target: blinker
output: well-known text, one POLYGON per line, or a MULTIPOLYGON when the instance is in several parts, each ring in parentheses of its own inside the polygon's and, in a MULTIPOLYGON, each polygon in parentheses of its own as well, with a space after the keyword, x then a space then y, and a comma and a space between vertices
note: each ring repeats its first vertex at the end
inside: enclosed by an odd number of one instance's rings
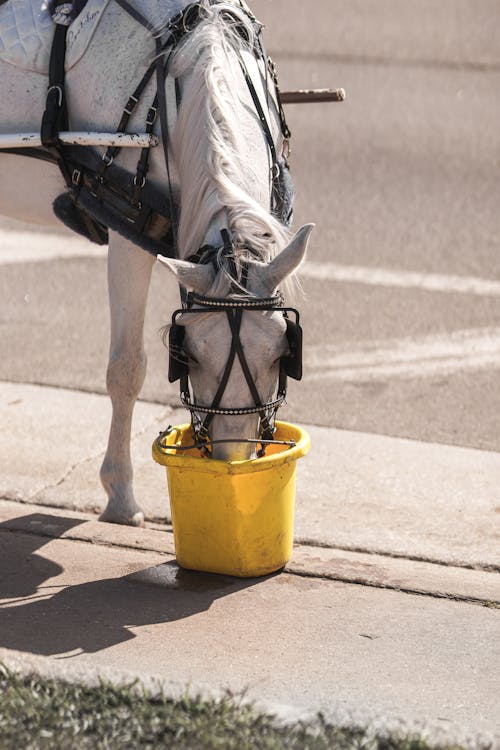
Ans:
POLYGON ((188 377, 188 360, 182 348, 185 334, 185 327, 173 321, 169 331, 169 372, 168 374, 169 382, 172 383, 180 379, 188 377))
POLYGON ((288 376, 297 380, 301 380, 302 376, 302 328, 298 322, 294 322, 287 317, 286 319, 286 334, 288 342, 289 353, 281 358, 280 363, 281 370, 288 376))

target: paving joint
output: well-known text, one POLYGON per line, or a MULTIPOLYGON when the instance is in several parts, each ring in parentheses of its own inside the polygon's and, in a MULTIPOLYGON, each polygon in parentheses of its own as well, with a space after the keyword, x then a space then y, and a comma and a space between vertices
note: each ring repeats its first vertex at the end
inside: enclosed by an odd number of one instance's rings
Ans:
POLYGON ((12 502, 20 505, 31 506, 35 506, 43 512, 49 510, 78 512, 95 515, 97 517, 99 516, 103 509, 98 509, 96 505, 80 506, 77 508, 70 508, 65 505, 47 502, 41 503, 37 502, 38 495, 59 485, 50 484, 43 488, 39 489, 31 496, 24 498, 16 496, 2 495, 0 497, 0 502, 12 502))
MULTIPOLYGON (((410 562, 424 563, 449 569, 468 570, 489 573, 500 573, 500 566, 492 564, 473 564, 445 561, 428 556, 404 555, 389 551, 355 546, 332 544, 304 537, 294 538, 294 547, 313 547, 318 549, 333 550, 347 552, 410 562)), ((77 511, 64 506, 45 502, 39 505, 36 501, 37 495, 51 488, 53 484, 37 491, 31 498, 14 498, 6 496, 0 496, 0 501, 14 502, 20 505, 35 505, 43 510, 50 509, 59 511, 66 510, 77 511)), ((146 516, 146 528, 161 533, 169 533, 172 529, 171 521, 159 516, 146 516)), ((88 520, 97 520, 102 510, 97 508, 93 505, 77 509, 81 512, 93 515, 97 518, 88 520)), ((114 543, 110 543, 105 545, 113 547, 114 543)), ((117 543, 117 546, 128 546, 117 543)), ((145 547, 146 551, 151 548, 145 547)))
MULTIPOLYGON (((382 590, 389 590, 408 595, 415 595, 500 609, 500 590, 496 581, 496 574, 485 571, 467 570, 468 575, 484 576, 481 585, 482 596, 474 596, 473 581, 468 584, 469 588, 457 587, 455 579, 464 574, 463 569, 450 566, 441 566, 449 575, 436 581, 432 563, 418 561, 420 565, 428 566, 420 572, 423 578, 412 576, 407 571, 391 567, 383 557, 373 563, 364 560, 365 553, 348 551, 348 558, 340 556, 322 559, 318 552, 326 548, 312 544, 307 546, 299 543, 294 545, 294 555, 282 571, 288 575, 322 581, 330 581, 382 590)), ((13 503, 10 512, 7 508, 8 526, 0 527, 0 532, 23 534, 41 538, 87 543, 110 549, 124 549, 145 554, 156 553, 169 562, 176 557, 172 527, 157 528, 148 524, 142 528, 127 527, 99 522, 92 514, 70 511, 72 517, 85 525, 75 532, 71 529, 60 529, 48 518, 45 526, 43 520, 36 521, 36 525, 30 525, 21 518, 16 526, 16 516, 12 514, 17 503, 13 503)), ((46 510, 46 506, 31 505, 33 511, 46 510)), ((404 564, 412 561, 399 557, 404 564)))
POLYGON ((458 602, 472 604, 477 606, 488 607, 494 609, 500 609, 500 600, 487 600, 483 598, 477 597, 429 591, 422 589, 399 586, 387 583, 373 582, 357 578, 325 573, 321 574, 312 573, 306 570, 290 569, 285 566, 285 571, 289 574, 305 578, 321 579, 327 581, 334 581, 351 585, 357 585, 377 589, 388 590, 409 595, 421 596, 458 602))
MULTIPOLYGON (((470 604, 495 609, 500 609, 500 601, 488 600, 478 597, 465 596, 427 591, 423 589, 397 586, 387 583, 377 583, 357 578, 333 574, 317 573, 294 567, 293 560, 281 570, 285 574, 296 577, 335 582, 377 589, 392 591, 399 593, 470 604)), ((0 533, 21 534, 51 539, 68 541, 94 545, 107 548, 126 549, 139 553, 148 554, 154 552, 165 557, 165 563, 175 559, 175 554, 173 550, 160 551, 154 546, 133 546, 125 542, 100 540, 92 538, 84 538, 80 536, 67 533, 62 537, 55 536, 44 530, 33 530, 21 528, 14 529, 0 529, 0 533)))
POLYGON ((63 541, 75 542, 112 549, 123 549, 146 554, 153 552, 164 556, 169 559, 172 557, 172 553, 167 550, 160 552, 156 546, 135 546, 119 540, 111 541, 107 541, 103 539, 86 538, 67 532, 62 536, 56 536, 42 529, 14 528, 5 529, 0 528, 0 535, 3 533, 24 535, 63 541))
POLYGON ((489 573, 500 573, 500 565, 485 563, 467 563, 442 560, 428 556, 410 555, 412 554, 403 555, 395 552, 374 548, 367 548, 356 546, 331 544, 313 539, 300 537, 293 541, 296 545, 303 546, 310 546, 322 549, 329 549, 396 559, 403 560, 410 562, 420 562, 450 568, 479 571, 489 573))

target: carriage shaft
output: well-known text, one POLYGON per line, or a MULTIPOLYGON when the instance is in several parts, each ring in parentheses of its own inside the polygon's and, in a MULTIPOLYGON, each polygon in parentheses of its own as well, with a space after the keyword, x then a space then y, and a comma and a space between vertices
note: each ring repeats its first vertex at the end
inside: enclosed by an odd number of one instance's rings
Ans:
MULTIPOLYGON (((108 147, 112 146, 123 147, 133 147, 140 148, 158 146, 158 138, 151 134, 131 133, 68 132, 60 132, 59 137, 60 142, 66 145, 108 147)), ((0 149, 41 147, 40 133, 23 133, 21 134, 12 134, 0 135, 0 149)))
POLYGON ((284 104, 313 103, 328 102, 340 102, 345 100, 346 96, 345 90, 342 88, 337 89, 321 89, 301 90, 287 91, 281 92, 281 99, 284 104))

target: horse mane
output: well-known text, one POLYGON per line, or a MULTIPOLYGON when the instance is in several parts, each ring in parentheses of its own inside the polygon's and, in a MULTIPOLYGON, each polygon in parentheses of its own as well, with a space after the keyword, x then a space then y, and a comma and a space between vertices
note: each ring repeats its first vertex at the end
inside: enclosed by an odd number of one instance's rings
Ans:
MULTIPOLYGON (((268 261, 282 250, 290 238, 289 230, 256 197, 256 175, 251 164, 244 163, 243 137, 239 125, 243 117, 249 118, 248 107, 240 93, 244 84, 236 50, 246 44, 228 21, 227 12, 238 18, 238 26, 243 25, 249 40, 249 48, 253 47, 255 31, 244 11, 231 2, 222 2, 212 5, 206 0, 202 0, 203 18, 192 33, 188 34, 173 56, 171 72, 182 81, 182 98, 173 140, 173 150, 181 187, 181 209, 178 236, 180 257, 188 257, 197 251, 204 242, 208 229, 217 216, 225 213, 234 244, 236 260, 246 254, 248 245, 261 261, 268 261)), ((263 191, 269 195, 270 186, 263 191)), ((261 126, 256 119, 256 129, 261 126)), ((263 137, 262 148, 266 148, 263 137)))

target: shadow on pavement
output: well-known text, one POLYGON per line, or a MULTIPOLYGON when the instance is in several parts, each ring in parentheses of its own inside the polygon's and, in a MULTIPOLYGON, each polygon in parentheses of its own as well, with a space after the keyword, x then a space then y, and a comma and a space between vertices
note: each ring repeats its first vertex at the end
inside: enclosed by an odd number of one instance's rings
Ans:
MULTIPOLYGON (((42 583, 64 571, 61 566, 36 554, 35 551, 53 539, 18 533, 0 535, 0 647, 41 655, 52 656, 75 651, 93 653, 135 638, 131 628, 147 625, 177 621, 207 610, 219 598, 254 585, 266 579, 242 579, 181 570, 174 561, 119 578, 109 578, 68 586, 51 594, 51 586, 42 587, 42 583), (2 599, 20 599, 30 596, 36 592, 44 596, 24 602, 2 603, 2 599)), ((63 528, 69 529, 81 521, 58 517, 55 521, 63 528)), ((75 559, 75 575, 81 577, 83 565, 75 559)), ((13 522, 0 524, 0 532, 13 528, 13 522)), ((45 524, 51 517, 40 515, 45 524)))
MULTIPOLYGON (((63 572, 63 568, 56 563, 36 554, 36 550, 42 547, 54 538, 60 537, 67 531, 84 522, 79 519, 52 516, 48 514, 37 513, 27 515, 0 523, 0 532, 18 532, 10 534, 2 534, 0 541, 0 607, 2 599, 12 599, 26 597, 35 593, 45 581, 58 575, 63 572), (36 535, 38 530, 50 528, 51 538, 36 535), (21 529, 30 529, 30 533, 19 533, 21 529)), ((0 628, 0 644, 2 631, 0 628)))

